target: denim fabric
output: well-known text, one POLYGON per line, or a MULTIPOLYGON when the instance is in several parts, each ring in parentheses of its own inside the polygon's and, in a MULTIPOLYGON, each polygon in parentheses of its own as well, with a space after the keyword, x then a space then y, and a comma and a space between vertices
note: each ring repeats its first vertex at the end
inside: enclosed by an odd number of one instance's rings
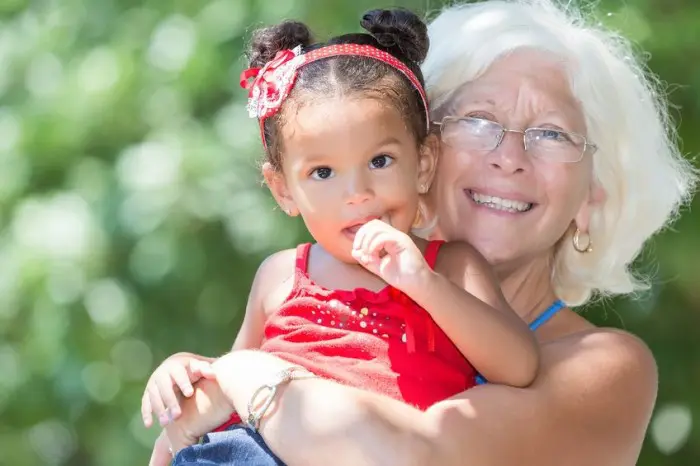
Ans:
POLYGON ((246 426, 236 425, 223 432, 216 432, 205 435, 201 443, 186 448, 180 451, 173 460, 172 466, 284 466, 284 463, 271 452, 260 435, 246 426))

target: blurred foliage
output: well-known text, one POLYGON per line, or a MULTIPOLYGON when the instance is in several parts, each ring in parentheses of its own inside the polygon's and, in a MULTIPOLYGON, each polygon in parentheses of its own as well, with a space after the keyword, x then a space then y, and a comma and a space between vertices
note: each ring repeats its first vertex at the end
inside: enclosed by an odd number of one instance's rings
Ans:
MULTIPOLYGON (((246 0, 185 1, 181 0, 0 0, 0 379, 0 465, 60 464, 106 466, 145 464, 157 431, 143 429, 138 411, 145 380, 154 366, 172 352, 187 350, 214 356, 228 350, 239 325, 252 276, 259 263, 269 252, 298 243, 306 235, 301 225, 276 212, 265 189, 261 189, 256 157, 260 154, 257 128, 244 111, 245 93, 237 87, 244 43, 251 28, 289 18, 306 20, 320 36, 356 29, 361 12, 378 5, 376 1, 246 0)), ((700 416, 700 294, 695 266, 700 262, 700 214, 687 212, 676 225, 656 240, 640 265, 657 274, 653 291, 639 300, 618 300, 584 310, 598 324, 627 328, 643 337, 657 355, 661 377, 659 402, 640 466, 700 464, 700 431, 691 427, 700 416)), ((600 1, 596 11, 600 20, 636 40, 651 57, 650 66, 669 86, 686 153, 696 154, 700 148, 700 73, 697 31, 700 27, 700 4, 693 0, 600 1)), ((404 1, 400 5, 423 12, 440 8, 440 1, 404 1)))

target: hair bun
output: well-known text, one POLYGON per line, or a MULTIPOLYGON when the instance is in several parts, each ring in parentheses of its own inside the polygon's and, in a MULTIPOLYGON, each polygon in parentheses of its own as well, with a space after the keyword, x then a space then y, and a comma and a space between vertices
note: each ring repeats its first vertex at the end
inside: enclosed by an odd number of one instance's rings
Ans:
POLYGON ((369 11, 362 16, 361 26, 371 34, 380 46, 399 58, 403 57, 418 64, 422 63, 427 54, 429 46, 429 40, 426 24, 415 14, 405 9, 378 9, 369 11))
POLYGON ((254 67, 261 67, 274 58, 278 51, 288 49, 292 49, 298 46, 307 47, 312 43, 312 36, 310 30, 304 23, 293 21, 285 21, 277 25, 259 29, 253 32, 248 55, 249 59, 249 66, 254 67))

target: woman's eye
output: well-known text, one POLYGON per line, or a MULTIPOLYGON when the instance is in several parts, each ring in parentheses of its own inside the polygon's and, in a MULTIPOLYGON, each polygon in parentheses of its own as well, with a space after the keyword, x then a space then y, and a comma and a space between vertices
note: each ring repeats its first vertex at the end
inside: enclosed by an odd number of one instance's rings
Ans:
POLYGON ((379 169, 388 167, 393 162, 393 158, 388 155, 380 155, 373 158, 370 163, 370 169, 379 169))
POLYGON ((471 112, 464 116, 477 120, 481 120, 494 122, 497 121, 494 115, 487 112, 483 112, 479 111, 480 112, 471 112))
POLYGON ((564 133, 560 131, 554 130, 543 130, 543 137, 546 139, 557 141, 562 140, 562 141, 567 139, 564 133))
POLYGON ((328 167, 320 167, 315 169, 311 172, 311 176, 313 179, 320 180, 324 180, 332 177, 333 175, 333 170, 328 167))

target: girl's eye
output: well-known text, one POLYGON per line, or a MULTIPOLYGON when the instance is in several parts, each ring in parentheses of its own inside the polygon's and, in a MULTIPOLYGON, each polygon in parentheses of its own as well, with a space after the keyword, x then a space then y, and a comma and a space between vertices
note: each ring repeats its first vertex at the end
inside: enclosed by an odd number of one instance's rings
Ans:
POLYGON ((331 168, 327 167, 320 167, 315 169, 311 172, 311 176, 313 179, 320 180, 324 180, 332 177, 333 175, 333 171, 331 168))
POLYGON ((371 160, 370 165, 370 169, 378 169, 385 168, 392 164, 394 160, 391 156, 383 154, 375 157, 371 160))

